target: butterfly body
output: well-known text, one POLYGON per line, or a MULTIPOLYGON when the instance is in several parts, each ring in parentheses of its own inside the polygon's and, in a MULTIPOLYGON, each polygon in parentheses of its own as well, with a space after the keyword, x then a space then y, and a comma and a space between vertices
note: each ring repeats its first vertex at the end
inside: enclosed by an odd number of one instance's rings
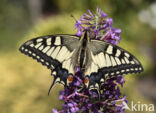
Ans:
POLYGON ((60 83, 66 86, 70 82, 72 81, 72 77, 74 76, 75 72, 75 68, 78 66, 84 73, 84 78, 89 80, 86 82, 86 86, 90 89, 97 87, 100 87, 101 83, 102 83, 108 78, 112 78, 110 77, 131 73, 138 73, 143 71, 143 69, 141 63, 131 54, 125 50, 117 46, 108 43, 103 41, 91 39, 90 40, 88 31, 85 31, 83 35, 83 36, 80 37, 72 35, 52 35, 40 37, 30 40, 25 43, 20 47, 20 51, 25 54, 35 59, 39 62, 48 67, 52 72, 53 73, 51 73, 54 78, 52 85, 50 89, 52 88, 55 83, 60 83))
POLYGON ((87 50, 88 46, 87 48, 89 42, 89 38, 87 33, 89 32, 85 32, 83 36, 81 37, 80 42, 80 48, 79 46, 80 50, 79 54, 80 52, 78 59, 79 57, 78 61, 80 62, 77 63, 81 70, 85 70, 85 68, 87 57, 86 59, 87 55, 87 50))

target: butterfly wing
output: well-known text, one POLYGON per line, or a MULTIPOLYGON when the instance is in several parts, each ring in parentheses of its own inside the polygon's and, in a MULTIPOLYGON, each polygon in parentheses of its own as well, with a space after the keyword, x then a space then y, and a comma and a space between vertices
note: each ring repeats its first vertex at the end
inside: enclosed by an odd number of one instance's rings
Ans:
POLYGON ((88 57, 87 55, 88 60, 86 66, 85 76, 89 78, 89 83, 87 84, 89 87, 94 89, 95 87, 98 88, 100 84, 104 82, 106 78, 111 78, 111 77, 125 74, 132 73, 138 73, 143 71, 143 68, 141 64, 138 59, 131 54, 125 50, 117 46, 107 43, 103 41, 95 40, 91 40, 88 47, 87 51, 88 57))
POLYGON ((79 45, 79 37, 74 36, 70 35, 48 35, 50 36, 45 36, 36 38, 28 41, 21 46, 20 49, 21 52, 31 57, 47 67, 47 68, 51 69, 52 73, 52 74, 54 77, 54 79, 52 85, 50 89, 52 88, 54 84, 58 82, 63 84, 66 85, 68 81, 67 79, 69 75, 73 76, 75 71, 76 60, 78 55, 77 56, 77 52, 79 45))

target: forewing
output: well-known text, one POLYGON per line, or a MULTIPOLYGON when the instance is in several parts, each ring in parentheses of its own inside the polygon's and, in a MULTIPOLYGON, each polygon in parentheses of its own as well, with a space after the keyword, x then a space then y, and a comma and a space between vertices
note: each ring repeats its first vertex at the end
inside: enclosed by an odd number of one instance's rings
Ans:
POLYGON ((26 42, 20 47, 20 51, 25 54, 31 57, 47 67, 48 68, 52 70, 52 74, 54 75, 54 82, 57 82, 66 83, 66 80, 69 74, 72 75, 74 75, 74 70, 76 63, 75 58, 76 60, 77 54, 77 49, 79 45, 79 37, 74 36, 70 35, 51 35, 47 36, 44 36, 33 39, 26 42))

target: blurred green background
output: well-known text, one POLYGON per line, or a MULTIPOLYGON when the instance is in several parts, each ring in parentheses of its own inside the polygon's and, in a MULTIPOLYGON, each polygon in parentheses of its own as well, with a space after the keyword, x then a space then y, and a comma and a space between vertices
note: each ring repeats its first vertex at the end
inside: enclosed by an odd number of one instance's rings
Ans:
MULTIPOLYGON (((49 97, 47 94, 52 81, 52 77, 50 75, 50 70, 28 57, 22 54, 18 50, 19 46, 27 40, 38 36, 52 34, 73 34, 77 32, 74 30, 74 26, 75 20, 71 17, 71 13, 77 20, 84 13, 89 9, 94 13, 97 7, 101 8, 108 16, 113 18, 114 22, 113 26, 122 29, 122 33, 121 35, 122 39, 119 45, 134 54, 142 63, 145 71, 138 75, 130 75, 125 76, 126 82, 122 90, 123 94, 126 94, 129 102, 128 104, 130 107, 132 100, 135 104, 139 102, 146 105, 152 104, 156 105, 156 36, 156 4, 155 0, 1 0, 0 3, 0 113, 51 113, 51 109, 54 108, 61 109, 62 105, 58 98, 59 91, 64 87, 56 84, 49 97)), ((136 112, 139 113, 154 113, 156 112, 144 111, 136 112)), ((134 111, 130 111, 126 110, 125 113, 135 113, 134 111)))

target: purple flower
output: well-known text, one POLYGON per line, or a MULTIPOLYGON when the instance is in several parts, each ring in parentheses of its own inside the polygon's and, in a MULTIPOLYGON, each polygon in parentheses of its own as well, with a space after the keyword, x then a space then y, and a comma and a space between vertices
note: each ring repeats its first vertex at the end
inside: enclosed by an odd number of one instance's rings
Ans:
POLYGON ((89 9, 88 12, 89 13, 92 18, 93 16, 93 15, 91 11, 89 9))
POLYGON ((59 113, 56 109, 52 109, 52 112, 55 113, 59 113))
POLYGON ((79 36, 81 36, 83 33, 82 28, 78 28, 76 35, 79 36))
POLYGON ((76 21, 75 28, 76 30, 77 28, 77 32, 76 35, 78 36, 82 36, 84 30, 86 30, 90 31, 90 38, 93 38, 103 40, 107 42, 112 44, 117 45, 117 42, 120 42, 120 37, 121 39, 120 35, 121 31, 120 29, 116 29, 113 27, 112 26, 113 22, 112 18, 108 18, 106 13, 104 13, 101 9, 97 8, 96 12, 94 15, 89 9, 88 12, 89 14, 84 13, 82 17, 81 15, 81 19, 76 21))
POLYGON ((106 21, 105 21, 108 26, 110 26, 114 23, 113 22, 112 18, 107 18, 106 21))
MULTIPOLYGON (((99 90, 89 90, 85 85, 84 80, 85 78, 83 73, 80 69, 78 66, 75 71, 75 76, 74 74, 73 81, 68 85, 70 86, 65 87, 63 91, 60 91, 60 95, 59 98, 60 100, 64 100, 63 109, 64 110, 58 111, 55 109, 53 109, 53 113, 79 113, 77 112, 86 113, 113 113, 117 112, 118 113, 124 113, 124 108, 123 104, 120 103, 124 102, 128 103, 127 102, 126 96, 122 96, 121 92, 120 91, 120 87, 121 85, 122 87, 125 82, 124 77, 122 76, 116 76, 112 78, 108 79, 103 83, 101 83, 99 90)), ((89 31, 90 38, 92 38, 108 42, 109 43, 116 45, 121 39, 120 35, 121 31, 120 29, 117 29, 112 26, 113 22, 112 18, 108 18, 106 13, 104 13, 101 9, 97 8, 95 14, 94 14, 89 10, 88 9, 88 14, 86 13, 81 16, 81 19, 76 21, 75 25, 75 29, 77 29, 77 31, 76 35, 81 37, 85 29, 89 31)))
POLYGON ((81 25, 81 21, 79 20, 77 20, 75 25, 75 29, 80 27, 81 25))
POLYGON ((105 33, 106 34, 102 36, 100 40, 103 40, 107 42, 112 44, 117 45, 117 42, 120 42, 120 38, 121 40, 120 36, 121 30, 120 29, 116 29, 112 27, 111 28, 111 29, 105 33))
POLYGON ((107 16, 107 14, 101 11, 101 18, 106 18, 107 16))

